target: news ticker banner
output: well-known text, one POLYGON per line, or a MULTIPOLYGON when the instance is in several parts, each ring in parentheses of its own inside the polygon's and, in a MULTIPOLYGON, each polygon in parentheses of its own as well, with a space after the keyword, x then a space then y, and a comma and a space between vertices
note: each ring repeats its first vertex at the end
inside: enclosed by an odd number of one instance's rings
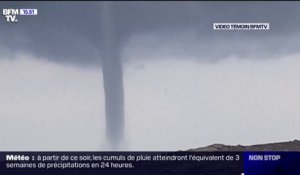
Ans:
POLYGON ((161 175, 169 175, 173 174, 180 175, 300 175, 300 152, 185 152, 180 152, 0 152, 0 175, 75 175, 79 174, 90 175, 97 175, 101 174, 110 175, 161 175))

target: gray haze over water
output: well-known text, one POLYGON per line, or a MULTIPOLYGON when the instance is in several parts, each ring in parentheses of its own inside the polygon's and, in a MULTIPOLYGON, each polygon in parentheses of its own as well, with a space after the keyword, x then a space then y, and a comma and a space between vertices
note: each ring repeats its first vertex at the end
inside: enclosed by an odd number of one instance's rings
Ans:
MULTIPOLYGON (((110 12, 113 20, 114 52, 123 64, 123 71, 119 72, 124 78, 117 86, 124 86, 125 114, 125 138, 124 149, 142 150, 183 149, 219 142, 234 144, 264 142, 300 138, 297 134, 300 98, 299 65, 300 35, 299 31, 300 3, 296 2, 115 2, 110 12), (214 22, 242 23, 249 22, 270 22, 270 31, 216 31, 211 28, 214 22), (260 129, 252 130, 251 126, 268 127, 266 134, 258 137, 260 129)), ((109 53, 104 52, 108 40, 105 34, 109 27, 103 24, 102 2, 0 2, 0 8, 37 8, 39 12, 38 16, 18 16, 19 23, 15 24, 6 24, 4 16, 0 16, 0 69, 1 97, 4 110, 0 112, 0 124, 1 138, 5 138, 6 144, 1 142, 0 150, 14 149, 19 150, 91 150, 106 149, 103 134, 105 109, 103 90, 105 86, 101 75, 104 68, 103 61, 109 53), (10 147, 12 138, 22 139, 19 134, 6 135, 3 130, 12 132, 16 124, 20 133, 29 133, 28 140, 32 139, 33 144, 10 147), (37 143, 41 136, 37 132, 47 135, 43 143, 37 143), (76 145, 78 138, 82 138, 86 142, 76 145)))

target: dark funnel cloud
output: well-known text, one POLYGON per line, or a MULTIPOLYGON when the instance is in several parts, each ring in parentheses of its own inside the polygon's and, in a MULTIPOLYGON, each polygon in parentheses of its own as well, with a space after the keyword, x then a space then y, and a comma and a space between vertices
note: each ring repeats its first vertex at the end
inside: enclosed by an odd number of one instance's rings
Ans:
POLYGON ((112 148, 116 150, 122 142, 124 133, 124 101, 123 78, 122 67, 120 58, 119 37, 116 28, 117 24, 112 9, 114 8, 114 4, 111 2, 106 2, 101 4, 101 22, 102 26, 101 30, 102 48, 102 66, 104 83, 105 99, 106 126, 107 137, 110 141, 112 148))
POLYGON ((13 59, 16 53, 29 53, 38 58, 61 64, 74 65, 82 67, 97 67, 102 66, 104 83, 108 139, 114 144, 118 144, 123 137, 124 129, 124 100, 122 66, 121 61, 125 59, 129 60, 150 58, 154 60, 158 58, 173 58, 184 59, 191 58, 198 61, 215 62, 232 55, 241 58, 255 58, 263 59, 267 57, 271 58, 299 52, 300 2, 294 2, 0 2, 0 8, 37 8, 39 12, 38 16, 18 16, 18 24, 7 24, 3 15, 0 22, 0 56, 13 59), (267 31, 213 31, 213 23, 221 23, 223 22, 233 23, 257 22, 270 23, 271 29, 267 31), (142 40, 145 36, 151 39, 148 43, 142 40))

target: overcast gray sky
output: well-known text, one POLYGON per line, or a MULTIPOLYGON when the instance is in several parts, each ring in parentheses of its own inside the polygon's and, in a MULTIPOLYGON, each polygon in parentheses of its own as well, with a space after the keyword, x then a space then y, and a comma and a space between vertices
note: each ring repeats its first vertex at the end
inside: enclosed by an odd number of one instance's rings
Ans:
MULTIPOLYGON (((252 144, 295 139, 299 138, 300 92, 300 53, 299 30, 300 2, 116 2, 113 11, 117 31, 116 35, 120 40, 124 72, 126 130, 126 143, 123 149, 132 150, 175 150, 203 146, 219 142, 229 144, 252 144), (216 22, 269 22, 271 29, 267 31, 214 31, 211 25, 216 22)), ((18 17, 19 22, 15 24, 6 23, 4 16, 0 16, 0 138, 5 141, 0 143, 0 150, 109 150, 104 141, 104 98, 101 71, 100 2, 0 2, 0 8, 39 8, 39 16, 26 16, 18 17), (19 140, 26 140, 25 144, 18 144, 19 140)))
MULTIPOLYGON (((218 60, 230 55, 237 55, 244 57, 251 55, 257 56, 264 54, 271 56, 282 54, 288 54, 299 51, 299 41, 295 38, 299 37, 299 29, 300 23, 298 19, 300 14, 298 2, 116 2, 113 11, 118 36, 123 49, 132 42, 139 46, 134 53, 145 52, 145 54, 176 56, 185 59, 185 55, 197 56, 198 60, 218 60), (213 22, 269 22, 272 30, 266 31, 243 31, 235 32, 227 31, 223 32, 211 30, 213 22), (148 37, 148 44, 145 40, 140 37, 148 37)), ((0 30, 3 35, 1 41, 2 49, 7 48, 0 53, 13 53, 17 50, 22 50, 47 59, 67 63, 75 63, 81 65, 95 65, 101 56, 101 26, 100 21, 101 15, 100 10, 101 2, 1 2, 1 8, 39 8, 39 16, 21 16, 18 25, 3 25, 0 30)), ((3 16, 0 23, 5 23, 3 16)))

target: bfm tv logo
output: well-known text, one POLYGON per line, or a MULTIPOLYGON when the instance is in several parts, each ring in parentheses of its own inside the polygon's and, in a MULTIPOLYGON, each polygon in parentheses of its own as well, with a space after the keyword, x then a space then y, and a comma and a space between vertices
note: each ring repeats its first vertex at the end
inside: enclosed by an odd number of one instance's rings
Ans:
POLYGON ((3 9, 3 14, 6 18, 7 23, 8 22, 11 22, 16 23, 18 21, 16 17, 18 14, 19 16, 19 10, 17 9, 3 9))
POLYGON ((18 21, 17 16, 22 15, 36 15, 38 14, 38 10, 36 9, 3 9, 3 16, 5 16, 6 20, 6 22, 11 23, 17 23, 18 21))

